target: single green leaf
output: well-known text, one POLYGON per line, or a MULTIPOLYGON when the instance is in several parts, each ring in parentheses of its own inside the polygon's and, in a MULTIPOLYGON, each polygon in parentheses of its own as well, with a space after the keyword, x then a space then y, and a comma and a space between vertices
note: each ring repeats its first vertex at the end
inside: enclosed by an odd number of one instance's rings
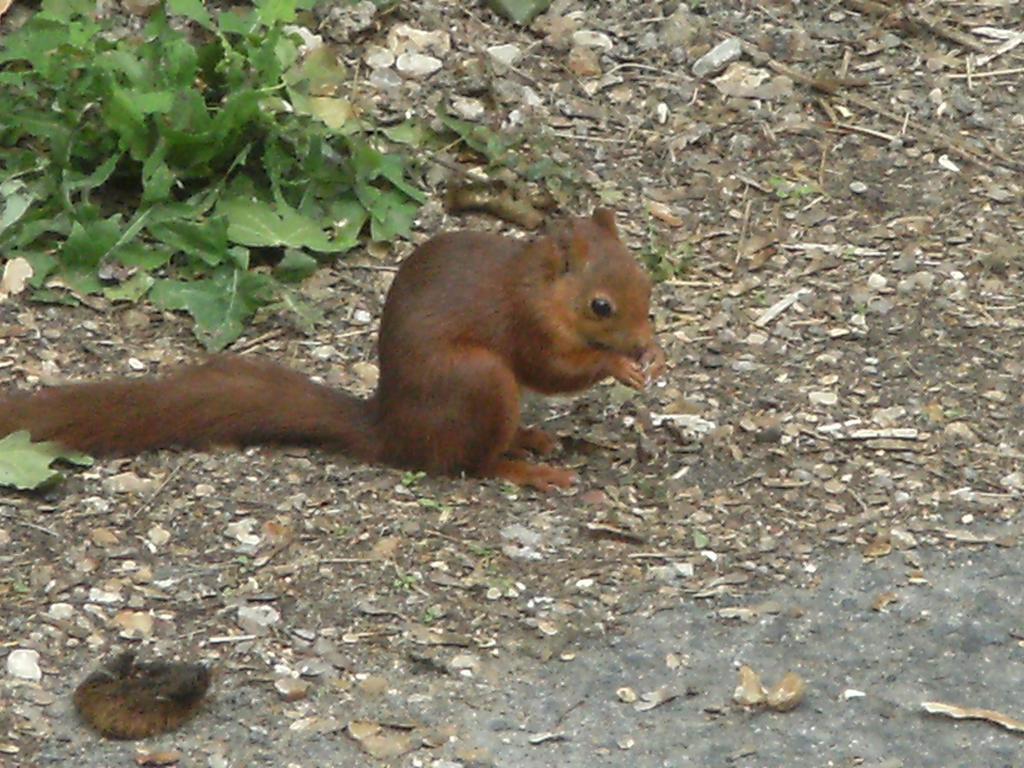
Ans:
POLYGON ((336 50, 331 46, 322 46, 311 51, 284 74, 283 79, 289 86, 297 86, 300 92, 307 95, 322 95, 331 93, 346 85, 351 76, 343 61, 339 60, 336 50))
POLYGON ((133 96, 137 109, 143 114, 160 114, 169 112, 173 108, 175 100, 174 94, 169 91, 151 91, 149 92, 135 92, 133 96))
POLYGON ((348 250, 358 244, 359 237, 369 217, 369 213, 359 200, 352 197, 345 196, 336 198, 330 201, 327 212, 334 229, 334 241, 340 245, 348 245, 341 250, 348 250))
POLYGON ((228 240, 228 230, 226 217, 216 216, 205 220, 193 221, 182 219, 150 223, 147 229, 150 235, 166 244, 174 251, 198 257, 212 267, 220 266, 227 258, 228 240))
POLYGON ((382 129, 382 133, 392 141, 418 148, 423 147, 432 135, 428 127, 420 120, 416 118, 410 118, 399 124, 382 129))
POLYGON ((60 478, 60 473, 50 467, 55 460, 60 459, 84 466, 90 465, 92 460, 82 454, 64 449, 55 443, 47 442, 31 442, 28 431, 19 431, 0 439, 0 484, 23 490, 37 489, 60 478))
POLYGON ((425 201, 425 194, 406 182, 404 178, 404 167, 401 158, 394 155, 387 155, 376 150, 367 142, 359 140, 350 140, 349 144, 352 158, 358 178, 365 181, 373 181, 381 177, 386 179, 412 199, 421 203, 425 201))
POLYGON ((137 268, 147 272, 158 269, 169 263, 173 255, 169 249, 159 244, 135 240, 117 248, 113 254, 114 258, 123 265, 130 268, 137 268))
POLYGON ((104 115, 107 124, 119 137, 121 147, 129 152, 133 159, 141 161, 149 156, 151 147, 150 132, 145 116, 136 103, 131 92, 122 88, 114 87, 105 102, 104 115))
POLYGON ((274 281, 269 276, 233 268, 224 265, 210 278, 187 282, 167 279, 157 281, 149 293, 155 304, 165 309, 187 311, 195 320, 195 334, 209 351, 221 350, 241 335, 244 323, 259 306, 269 303, 274 297, 274 281))
POLYGON ((46 279, 56 267, 58 263, 57 258, 49 252, 27 251, 17 251, 8 254, 8 258, 21 257, 27 260, 33 269, 33 274, 28 283, 34 288, 40 288, 44 283, 46 279))
MULTIPOLYGON (((14 90, 22 91, 29 87, 29 78, 32 76, 25 73, 14 71, 0 71, 0 85, 10 86, 14 90)), ((0 53, 0 63, 9 60, 4 58, 2 53, 0 53)))
POLYGON ((228 238, 234 242, 253 247, 266 247, 281 246, 297 248, 307 248, 325 253, 341 251, 347 248, 346 244, 334 242, 317 222, 288 206, 239 197, 231 197, 221 201, 217 208, 218 213, 225 215, 228 221, 228 238))
POLYGON ((42 4, 42 12, 45 18, 67 21, 77 16, 81 16, 95 12, 95 6, 91 0, 45 0, 42 4))
POLYGON ((297 249, 287 248, 281 261, 274 267, 274 275, 279 279, 286 282, 298 282, 312 275, 319 266, 319 262, 313 257, 297 249))
POLYGON ((123 157, 122 153, 116 153, 108 158, 87 175, 81 177, 69 170, 65 172, 62 183, 65 194, 69 195, 71 191, 86 190, 91 190, 99 187, 106 183, 115 170, 119 161, 123 157))
POLYGON ((171 189, 177 179, 165 160, 166 154, 166 144, 161 140, 156 149, 145 161, 142 168, 143 197, 142 201, 144 205, 149 206, 169 200, 171 189))
POLYGON ((291 23, 295 21, 296 15, 296 5, 295 0, 259 0, 256 4, 256 13, 261 22, 268 27, 274 26, 281 22, 291 23))
POLYGON ((250 10, 243 11, 239 8, 235 8, 222 11, 218 16, 218 23, 221 33, 228 35, 237 35, 241 36, 248 35, 253 29, 255 22, 255 13, 250 10))
POLYGON ((146 76, 146 68, 137 55, 136 49, 126 45, 117 49, 104 52, 93 61, 98 68, 116 74, 124 75, 131 82, 142 82, 146 76))
POLYGON ((200 76, 199 67, 199 50, 184 34, 176 32, 172 39, 167 40, 167 35, 161 36, 164 41, 158 51, 160 55, 158 83, 180 97, 183 91, 194 92, 196 78, 200 76))
POLYGON ((350 101, 346 99, 324 96, 308 96, 300 95, 298 99, 292 98, 298 112, 312 115, 324 123, 333 133, 345 133, 347 128, 351 131, 357 128, 358 124, 354 123, 355 112, 350 101))
POLYGON ((75 222, 69 235, 59 251, 62 266, 66 271, 87 272, 95 272, 104 256, 110 252, 119 241, 121 236, 121 225, 119 215, 106 219, 93 221, 86 224, 75 222))
POLYGON ((378 174, 389 181, 393 186, 400 190, 409 198, 421 204, 427 200, 424 192, 411 185, 407 180, 405 174, 405 161, 397 155, 388 154, 382 156, 378 169, 378 174))
POLYGON ((0 215, 0 235, 19 220, 29 208, 34 200, 33 195, 22 193, 13 193, 4 197, 3 204, 3 211, 0 215))
POLYGON ((80 306, 81 302, 72 294, 62 291, 42 288, 34 291, 31 296, 31 300, 36 303, 52 305, 60 305, 74 307, 80 306))
POLYGON ((549 7, 553 0, 488 0, 488 3, 494 10, 517 24, 524 25, 531 21, 549 7))
POLYGON ((156 280, 146 272, 139 271, 129 279, 115 286, 104 287, 103 293, 106 298, 113 302, 123 301, 133 303, 137 303, 150 289, 156 280))
POLYGON ((211 18, 205 7, 205 3, 200 0, 169 0, 168 5, 171 13, 184 16, 198 23, 206 29, 213 30, 214 26, 211 18))
MULTIPOLYGON (((49 235, 62 238, 70 234, 72 227, 71 219, 65 212, 53 213, 52 210, 40 211, 36 219, 30 220, 26 216, 3 237, 5 249, 15 250, 28 247, 43 235, 49 235)), ((49 244, 53 238, 47 238, 49 244)))
POLYGON ((375 241, 384 242, 389 242, 399 237, 409 238, 418 207, 396 192, 389 191, 379 195, 370 210, 371 218, 371 236, 375 241))

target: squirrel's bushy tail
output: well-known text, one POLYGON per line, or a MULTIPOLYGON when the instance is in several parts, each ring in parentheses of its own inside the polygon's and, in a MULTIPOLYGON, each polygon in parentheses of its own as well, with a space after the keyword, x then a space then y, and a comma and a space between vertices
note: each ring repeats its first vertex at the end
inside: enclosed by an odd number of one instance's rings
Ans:
POLYGON ((224 355, 198 365, 186 367, 159 378, 122 379, 54 387, 29 394, 0 399, 0 436, 27 429, 35 441, 55 441, 66 447, 96 455, 131 455, 163 447, 204 448, 217 445, 289 444, 322 446, 370 463, 377 460, 378 449, 375 434, 374 401, 365 401, 316 383, 297 372, 267 361, 224 355))

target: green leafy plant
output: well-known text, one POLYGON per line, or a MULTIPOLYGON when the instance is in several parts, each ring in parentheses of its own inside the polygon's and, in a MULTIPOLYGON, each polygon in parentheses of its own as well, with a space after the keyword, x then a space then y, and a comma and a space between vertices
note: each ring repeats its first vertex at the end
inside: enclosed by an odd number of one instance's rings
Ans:
POLYGON ((422 578, 416 573, 399 571, 394 578, 392 582, 392 587, 397 591, 412 591, 416 589, 422 578))
POLYGON ((171 0, 135 35, 114 35, 106 22, 96 18, 92 0, 47 0, 22 28, 8 34, 0 54, 0 89, 6 114, 0 128, 0 248, 7 256, 24 256, 32 265, 36 299, 53 301, 83 294, 102 294, 112 301, 137 301, 146 296, 163 308, 186 311, 194 317, 196 336, 210 349, 221 349, 236 338, 257 308, 275 303, 313 319, 283 283, 307 276, 321 260, 352 249, 363 234, 385 241, 407 234, 423 195, 409 180, 405 157, 383 151, 374 129, 344 95, 349 74, 328 45, 304 54, 292 26, 303 3, 296 0, 261 0, 212 15, 199 0, 171 0), (192 25, 172 24, 168 13, 186 17, 192 25), (273 271, 263 267, 268 255, 279 262, 273 271))
MULTIPOLYGON (((485 173, 492 178, 508 180, 510 173, 521 183, 539 183, 556 198, 567 199, 571 193, 571 188, 579 184, 579 175, 570 164, 555 161, 551 135, 544 135, 543 130, 496 131, 485 125, 457 118, 442 106, 437 109, 438 120, 445 129, 440 146, 451 143, 448 138, 453 135, 457 144, 477 155, 483 160, 485 173)), ((420 145, 435 142, 434 137, 415 122, 409 121, 387 134, 396 141, 416 142, 420 145)))
POLYGON ((671 245, 652 221, 648 221, 648 243, 641 249, 640 257, 656 282, 682 277, 692 270, 694 254, 692 245, 687 243, 671 245))
POLYGON ((424 610, 421 619, 422 623, 428 626, 435 623, 441 619, 447 614, 445 610, 442 606, 436 605, 435 606, 431 606, 424 610))
POLYGON ((401 479, 401 484, 407 488, 411 489, 418 483, 426 477, 426 473, 422 471, 407 471, 402 474, 401 479))
POLYGON ((40 488, 59 480, 62 475, 50 465, 59 460, 83 466, 90 466, 93 460, 82 454, 66 450, 54 443, 46 442, 31 442, 29 432, 19 431, 0 439, 0 486, 8 486, 23 490, 31 490, 40 488))
POLYGON ((779 199, 786 200, 792 199, 798 202, 805 198, 818 193, 817 185, 806 182, 794 182, 781 177, 773 177, 769 179, 769 185, 779 199))

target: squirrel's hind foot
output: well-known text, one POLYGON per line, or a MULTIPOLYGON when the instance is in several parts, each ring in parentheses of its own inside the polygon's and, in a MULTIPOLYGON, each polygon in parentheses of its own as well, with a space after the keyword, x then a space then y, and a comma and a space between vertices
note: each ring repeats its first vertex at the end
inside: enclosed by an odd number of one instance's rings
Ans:
POLYGON ((577 478, 573 472, 543 464, 533 464, 525 461, 505 459, 500 461, 486 474, 501 478, 517 485, 531 487, 544 492, 549 492, 561 488, 568 488, 576 482, 577 478))

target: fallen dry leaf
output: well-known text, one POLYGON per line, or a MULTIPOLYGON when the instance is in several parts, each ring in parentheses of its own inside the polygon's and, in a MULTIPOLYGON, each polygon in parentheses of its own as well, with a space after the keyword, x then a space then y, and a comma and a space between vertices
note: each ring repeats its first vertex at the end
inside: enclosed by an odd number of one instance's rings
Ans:
POLYGON ((140 752, 135 755, 135 761, 138 766, 165 766, 178 764, 182 757, 182 752, 174 750, 165 750, 167 751, 147 752, 140 752))
POLYGON ((898 601, 899 597, 895 592, 889 591, 882 593, 876 597, 871 606, 873 611, 879 612, 883 610, 891 604, 898 601))
POLYGON ((874 559, 886 556, 892 552, 892 543, 888 532, 881 532, 863 549, 863 556, 868 559, 874 559))
POLYGON ((767 696, 759 675, 747 665, 742 665, 739 671, 739 684, 733 693, 733 700, 743 706, 758 706, 764 703, 767 696))
POLYGON ((786 674, 778 684, 767 693, 767 703, 770 708, 779 712, 784 712, 792 710, 802 702, 806 689, 806 685, 802 678, 793 672, 786 674))
POLYGON ((641 694, 640 700, 634 703, 634 709, 639 712, 648 711, 676 699, 677 694, 670 691, 667 688, 663 687, 653 691, 641 694))
POLYGON ((647 199, 646 203, 648 210, 653 217, 673 228, 681 227, 684 223, 683 219, 676 215, 669 206, 661 202, 647 199))
POLYGON ((387 759, 397 757, 410 751, 415 748, 412 736, 408 730, 403 730, 387 728, 379 723, 368 721, 351 721, 347 727, 348 733, 360 746, 367 754, 379 759, 387 759))
POLYGON ((985 720, 1012 731, 1024 733, 1024 721, 1009 716, 994 710, 970 707, 964 707, 940 702, 928 701, 921 704, 922 709, 931 714, 942 715, 957 719, 976 719, 985 720))
POLYGON ((743 664, 739 671, 740 681, 733 695, 733 700, 740 705, 751 707, 764 705, 778 712, 784 712, 792 710, 802 702, 806 689, 806 685, 802 678, 794 672, 787 673, 777 685, 770 689, 765 688, 758 673, 748 666, 743 664))
MULTIPOLYGON (((27 260, 20 257, 10 259, 5 265, 0 282, 0 300, 12 295, 17 295, 23 291, 28 280, 34 273, 33 268, 27 260)), ((4 0, 0 0, 0 17, 7 8, 3 4, 4 0)))

